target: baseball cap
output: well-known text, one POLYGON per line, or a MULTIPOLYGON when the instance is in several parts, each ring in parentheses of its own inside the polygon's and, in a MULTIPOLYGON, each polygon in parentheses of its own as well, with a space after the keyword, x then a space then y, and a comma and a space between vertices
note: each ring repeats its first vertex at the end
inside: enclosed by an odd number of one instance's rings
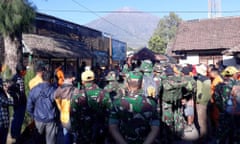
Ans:
POLYGON ((232 66, 227 66, 229 67, 225 68, 221 74, 224 76, 231 76, 239 72, 239 71, 236 67, 232 66))
POLYGON ((86 71, 82 73, 81 77, 82 81, 89 82, 89 81, 93 81, 94 79, 94 75, 93 71, 89 70, 86 70, 86 71))

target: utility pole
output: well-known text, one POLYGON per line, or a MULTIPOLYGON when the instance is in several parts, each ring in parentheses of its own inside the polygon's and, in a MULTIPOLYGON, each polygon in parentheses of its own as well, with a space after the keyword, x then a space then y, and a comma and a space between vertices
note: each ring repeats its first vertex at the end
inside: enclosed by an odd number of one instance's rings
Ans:
POLYGON ((221 0, 208 0, 208 18, 214 18, 221 17, 221 0))

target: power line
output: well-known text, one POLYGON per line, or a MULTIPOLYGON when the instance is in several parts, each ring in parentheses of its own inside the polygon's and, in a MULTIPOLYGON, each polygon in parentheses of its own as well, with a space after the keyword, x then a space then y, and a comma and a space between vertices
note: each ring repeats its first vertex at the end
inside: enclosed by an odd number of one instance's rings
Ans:
POLYGON ((140 40, 147 41, 149 41, 137 36, 125 29, 124 29, 108 20, 101 16, 96 13, 90 9, 85 6, 81 4, 77 1, 76 0, 72 0, 72 1, 81 7, 82 7, 87 10, 86 13, 88 10, 88 13, 91 13, 100 18, 106 22, 117 28, 130 35, 135 37, 136 38, 140 40))
MULTIPOLYGON (((115 14, 113 13, 120 14, 129 13, 129 14, 133 13, 131 14, 138 13, 170 13, 170 12, 186 14, 191 13, 208 13, 208 11, 110 11, 106 10, 94 11, 90 10, 92 11, 86 10, 88 11, 84 10, 78 10, 62 9, 39 9, 37 10, 44 11, 61 12, 69 12, 86 13, 95 13, 93 14, 102 13, 107 13, 112 14, 110 13, 115 14)), ((232 10, 230 11, 216 11, 216 13, 240 13, 240 10, 232 10)), ((85 6, 84 8, 86 8, 85 6)))

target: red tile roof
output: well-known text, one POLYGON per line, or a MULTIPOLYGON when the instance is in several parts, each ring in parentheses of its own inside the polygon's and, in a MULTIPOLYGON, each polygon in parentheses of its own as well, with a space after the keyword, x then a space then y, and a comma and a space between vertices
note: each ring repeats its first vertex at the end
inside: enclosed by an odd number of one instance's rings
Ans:
POLYGON ((213 50, 220 49, 224 50, 227 49, 231 49, 235 47, 240 44, 240 17, 221 17, 223 18, 210 19, 189 21, 181 23, 178 28, 176 35, 175 40, 172 47, 173 51, 185 51, 206 50, 213 50))

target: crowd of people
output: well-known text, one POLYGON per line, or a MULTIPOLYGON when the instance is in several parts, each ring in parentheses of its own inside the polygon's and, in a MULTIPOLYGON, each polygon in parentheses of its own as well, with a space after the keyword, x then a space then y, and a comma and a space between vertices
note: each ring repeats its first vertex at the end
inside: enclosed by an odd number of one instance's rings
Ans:
POLYGON ((80 75, 81 84, 76 86, 76 74, 72 71, 67 70, 63 71, 60 66, 55 70, 56 81, 52 81, 51 73, 44 63, 36 64, 34 69, 36 76, 26 85, 24 85, 24 76, 27 70, 23 64, 16 65, 16 74, 12 79, 1 77, 0 88, 0 144, 6 143, 9 129, 12 138, 16 140, 14 143, 23 143, 21 137, 22 135, 21 130, 24 117, 26 112, 30 115, 37 132, 34 138, 36 142, 41 144, 45 143, 50 144, 60 143, 67 144, 113 144, 117 143, 122 144, 146 144, 161 143, 165 144, 180 143, 197 143, 201 144, 210 143, 224 144, 229 143, 240 143, 240 76, 240 72, 235 66, 228 66, 223 69, 214 65, 203 65, 205 64, 192 65, 188 64, 184 65, 167 63, 153 62, 149 60, 145 60, 133 63, 130 58, 121 70, 115 68, 102 70, 100 73, 89 66, 84 66, 78 75, 80 75), (13 112, 12 119, 10 122, 9 106, 13 106, 13 112), (28 96, 24 93, 27 85, 30 89, 28 96))

